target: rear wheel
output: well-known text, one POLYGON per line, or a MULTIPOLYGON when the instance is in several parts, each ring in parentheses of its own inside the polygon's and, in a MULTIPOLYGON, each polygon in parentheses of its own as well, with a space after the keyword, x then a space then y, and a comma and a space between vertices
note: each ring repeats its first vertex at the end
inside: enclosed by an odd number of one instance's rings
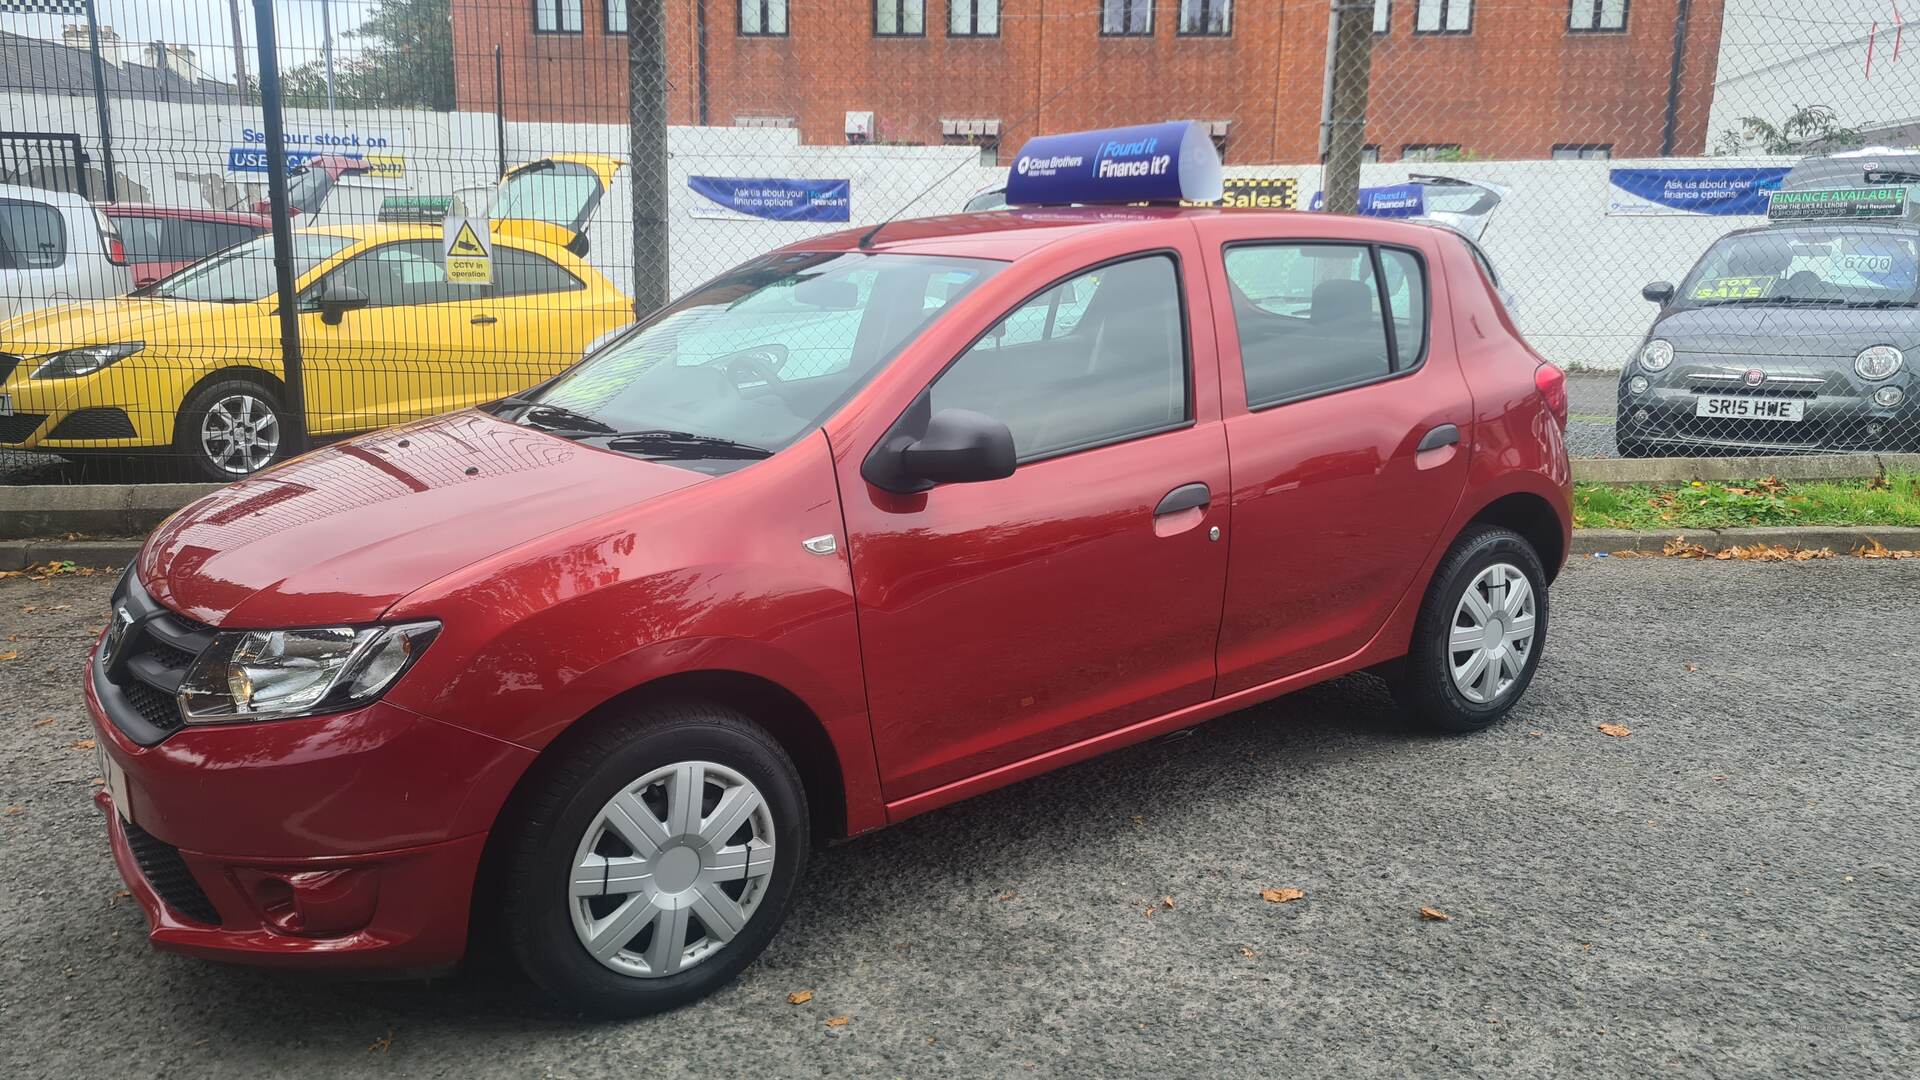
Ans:
POLYGON ((1491 526, 1471 526, 1455 542, 1436 571, 1418 615, 1408 656, 1390 681, 1397 701, 1422 727, 1454 734, 1479 730, 1503 717, 1521 697, 1534 675, 1546 639, 1548 603, 1544 572, 1533 548, 1516 532, 1491 526))
POLYGON ((591 733, 548 764, 534 782, 513 835, 505 886, 507 932, 519 963, 539 985, 578 1009, 613 1016, 645 1015, 696 1000, 726 984, 764 949, 784 919, 806 856, 810 832, 804 791, 792 761, 768 734, 739 713, 709 704, 663 706, 591 733))
POLYGON ((201 387, 187 400, 176 421, 175 448, 197 475, 216 481, 235 481, 269 466, 284 454, 283 408, 278 394, 263 384, 245 379, 222 379, 201 387))

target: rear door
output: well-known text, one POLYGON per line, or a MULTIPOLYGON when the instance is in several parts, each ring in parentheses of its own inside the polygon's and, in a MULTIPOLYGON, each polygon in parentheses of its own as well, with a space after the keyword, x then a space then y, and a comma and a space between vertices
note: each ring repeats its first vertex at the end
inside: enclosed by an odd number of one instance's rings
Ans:
POLYGON ((1197 220, 1214 283, 1226 430, 1232 461, 1233 554, 1220 637, 1219 693, 1226 694, 1332 663, 1359 651, 1383 625, 1440 536, 1464 488, 1474 415, 1468 390, 1455 362, 1449 323, 1428 313, 1447 310, 1445 285, 1430 268, 1438 262, 1421 246, 1380 245, 1324 234, 1332 223, 1313 223, 1323 234, 1292 238, 1274 231, 1273 218, 1222 216, 1197 220))
POLYGON ((458 405, 472 404, 519 392, 556 374, 580 359, 587 346, 610 330, 631 321, 631 307, 624 297, 607 289, 591 289, 583 279, 544 254, 495 241, 492 262, 493 283, 484 297, 473 301, 469 320, 474 348, 465 359, 467 370, 458 405))
POLYGON ((1012 430, 1019 465, 1005 480, 936 486, 920 496, 895 496, 867 483, 859 471, 865 451, 842 457, 840 482, 855 581, 872 727, 887 799, 903 799, 1209 699, 1213 691, 1215 642, 1226 575, 1226 545, 1211 532, 1226 522, 1227 466, 1210 332, 1188 327, 1187 311, 1206 312, 1205 286, 1190 249, 1132 253, 1070 272, 1006 311, 926 389, 929 410, 966 409, 998 418, 1012 430))

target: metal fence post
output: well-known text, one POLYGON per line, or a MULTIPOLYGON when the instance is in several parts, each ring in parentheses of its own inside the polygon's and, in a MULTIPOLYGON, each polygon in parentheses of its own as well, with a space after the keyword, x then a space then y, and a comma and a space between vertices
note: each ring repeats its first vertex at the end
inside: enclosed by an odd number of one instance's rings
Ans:
POLYGON ((502 45, 495 43, 492 54, 494 83, 496 148, 497 152, 498 178, 504 178, 509 168, 507 140, 507 126, 504 96, 504 61, 502 45))
POLYGON ((1362 0, 1332 0, 1329 25, 1331 74, 1327 82, 1327 140, 1323 174, 1324 210, 1334 213, 1356 213, 1370 87, 1373 4, 1362 0))
POLYGON ((90 45, 92 73, 99 131, 103 171, 105 200, 110 203, 117 202, 116 168, 112 145, 110 105, 105 85, 105 75, 95 0, 87 0, 85 5, 90 45))
POLYGON ((636 317, 651 312, 669 300, 667 203, 668 195, 667 110, 665 76, 666 37, 663 0, 625 0, 627 13, 630 179, 632 220, 633 298, 636 317))
POLYGON ((268 163, 268 184, 284 376, 287 398, 285 442, 289 453, 299 453, 307 447, 307 422, 292 252, 292 234, 287 177, 287 158, 283 120, 283 104, 272 0, 253 0, 258 51, 258 68, 268 163))

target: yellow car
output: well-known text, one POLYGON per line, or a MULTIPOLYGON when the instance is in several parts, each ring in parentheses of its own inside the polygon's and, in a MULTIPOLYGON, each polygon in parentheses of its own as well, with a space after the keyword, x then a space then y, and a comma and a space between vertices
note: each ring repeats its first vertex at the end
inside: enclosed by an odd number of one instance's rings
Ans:
MULTIPOLYGON (((393 424, 506 396, 546 379, 574 362, 591 342, 633 318, 630 300, 565 246, 495 223, 490 285, 448 282, 439 226, 383 225, 310 228, 292 234, 308 430, 316 436, 340 435, 393 424)), ((0 447, 75 455, 171 448, 208 479, 229 480, 256 471, 281 457, 286 403, 271 235, 209 258, 129 297, 48 308, 0 324, 0 447)))

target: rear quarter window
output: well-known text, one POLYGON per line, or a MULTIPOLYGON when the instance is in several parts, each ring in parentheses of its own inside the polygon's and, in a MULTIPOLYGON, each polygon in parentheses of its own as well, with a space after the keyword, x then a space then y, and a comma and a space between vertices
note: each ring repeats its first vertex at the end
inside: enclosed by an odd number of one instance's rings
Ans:
POLYGON ((1365 384, 1417 366, 1425 352, 1428 318, 1427 284, 1422 261, 1410 251, 1364 244, 1261 242, 1230 246, 1225 257, 1249 407, 1258 408, 1365 384))

